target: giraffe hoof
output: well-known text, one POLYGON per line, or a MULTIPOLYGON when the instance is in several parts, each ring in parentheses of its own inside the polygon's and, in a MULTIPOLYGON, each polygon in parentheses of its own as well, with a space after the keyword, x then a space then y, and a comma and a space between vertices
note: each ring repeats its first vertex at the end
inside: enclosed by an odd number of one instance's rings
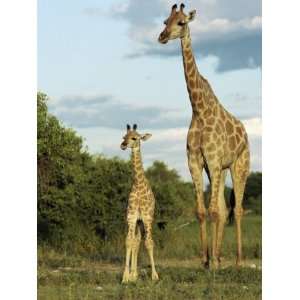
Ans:
POLYGON ((129 272, 124 272, 122 280, 122 283, 125 284, 129 282, 130 280, 130 276, 129 272))
POLYGON ((222 261, 220 257, 218 257, 217 261, 218 259, 218 264, 220 268, 221 265, 221 261, 222 261))
POLYGON ((237 259, 236 262, 236 267, 238 267, 238 268, 243 266, 243 263, 241 259, 237 259))
POLYGON ((156 273, 152 273, 152 280, 155 281, 159 280, 158 274, 155 272, 156 273))
POLYGON ((219 269, 220 265, 218 260, 216 259, 212 259, 211 268, 212 270, 216 270, 219 269))
POLYGON ((137 281, 138 275, 137 273, 130 273, 129 276, 129 280, 130 282, 134 282, 137 281))

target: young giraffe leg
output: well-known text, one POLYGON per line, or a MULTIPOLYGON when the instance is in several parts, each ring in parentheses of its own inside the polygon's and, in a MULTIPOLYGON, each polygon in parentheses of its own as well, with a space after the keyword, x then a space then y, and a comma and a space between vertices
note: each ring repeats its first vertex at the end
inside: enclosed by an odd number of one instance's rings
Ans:
POLYGON ((204 199, 203 188, 203 159, 200 153, 196 153, 188 152, 188 163, 190 171, 196 192, 197 202, 197 213, 199 221, 200 227, 200 239, 202 247, 202 260, 205 268, 209 267, 208 243, 207 242, 206 218, 206 211, 204 199))
POLYGON ((249 152, 248 148, 246 148, 237 159, 231 168, 231 173, 233 184, 235 199, 235 205, 234 212, 236 224, 237 249, 237 255, 236 266, 240 266, 242 262, 242 239, 241 224, 243 212, 242 204, 245 187, 247 179, 249 172, 249 152))
POLYGON ((137 264, 137 259, 140 245, 141 239, 141 232, 139 224, 137 222, 136 226, 136 230, 135 237, 132 250, 131 261, 130 279, 130 281, 136 281, 138 277, 137 264))
POLYGON ((152 219, 151 221, 147 220, 143 220, 145 229, 145 246, 148 252, 148 253, 150 260, 152 271, 152 280, 158 280, 159 278, 155 268, 155 266, 153 254, 154 243, 152 237, 152 219))
POLYGON ((130 269, 129 271, 130 263, 130 259, 135 238, 136 219, 134 220, 132 220, 128 221, 128 233, 126 239, 126 258, 125 269, 123 275, 122 283, 127 283, 130 279, 130 269))
POLYGON ((209 209, 209 213, 211 220, 211 228, 212 242, 211 240, 212 248, 212 265, 213 269, 218 267, 217 255, 216 251, 217 243, 217 222, 218 224, 220 218, 220 214, 218 204, 218 200, 220 184, 221 176, 222 172, 220 164, 212 164, 214 165, 209 165, 208 164, 211 181, 211 199, 209 209))
POLYGON ((221 176, 219 191, 218 200, 219 218, 217 224, 217 231, 216 252, 216 258, 217 256, 218 263, 220 263, 221 247, 223 237, 224 229, 228 213, 225 200, 224 194, 225 182, 227 170, 223 170, 221 176))

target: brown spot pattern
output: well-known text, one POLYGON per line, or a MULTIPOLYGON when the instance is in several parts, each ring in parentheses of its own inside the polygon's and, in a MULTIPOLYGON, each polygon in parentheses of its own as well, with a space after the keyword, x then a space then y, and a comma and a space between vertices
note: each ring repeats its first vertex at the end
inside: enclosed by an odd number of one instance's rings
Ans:
POLYGON ((223 151, 222 150, 218 150, 217 152, 217 156, 220 157, 224 156, 223 155, 223 151))
POLYGON ((231 135, 233 133, 234 129, 234 128, 231 122, 227 121, 225 125, 226 131, 228 135, 231 135))
POLYGON ((189 84, 192 89, 196 88, 195 87, 195 84, 194 79, 193 81, 190 77, 189 82, 189 84))
POLYGON ((204 117, 207 118, 212 114, 212 112, 210 108, 206 109, 204 113, 204 117))
POLYGON ((197 108, 200 110, 202 110, 204 107, 202 100, 201 102, 200 100, 197 104, 197 108))
MULTIPOLYGON (((192 68, 190 72, 190 76, 194 78, 195 74, 196 73, 195 68, 192 68)), ((196 82, 196 81, 195 80, 195 82, 196 82)))
POLYGON ((220 113, 220 115, 223 121, 225 120, 225 114, 223 110, 221 110, 220 113))
POLYGON ((197 99, 198 95, 198 93, 196 91, 192 91, 192 96, 193 100, 197 99))
POLYGON ((217 133, 217 134, 221 134, 222 130, 221 131, 221 127, 219 123, 217 123, 215 128, 217 133))
POLYGON ((243 135, 242 128, 240 126, 236 128, 238 134, 241 138, 243 135))
POLYGON ((216 150, 216 145, 213 143, 211 144, 207 147, 207 150, 210 152, 212 152, 216 150))
POLYGON ((189 72, 193 66, 193 63, 192 62, 188 62, 187 64, 187 68, 189 72))
POLYGON ((229 146, 230 150, 234 150, 236 146, 236 141, 234 136, 231 136, 229 139, 229 146))
POLYGON ((209 125, 213 125, 215 121, 214 117, 211 117, 207 119, 207 124, 209 125))
POLYGON ((208 143, 210 140, 210 135, 208 134, 203 134, 202 139, 203 143, 208 143))

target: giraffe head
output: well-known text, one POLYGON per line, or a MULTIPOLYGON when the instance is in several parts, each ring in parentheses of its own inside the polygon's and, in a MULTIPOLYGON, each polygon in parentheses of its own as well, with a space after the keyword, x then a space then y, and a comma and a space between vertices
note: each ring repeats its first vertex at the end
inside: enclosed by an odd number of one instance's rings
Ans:
POLYGON ((183 3, 180 5, 180 9, 181 10, 177 11, 177 6, 175 3, 172 7, 170 15, 164 22, 166 26, 159 36, 158 41, 163 44, 167 43, 169 40, 179 38, 184 38, 188 33, 188 23, 192 21, 194 19, 196 12, 196 10, 189 12, 187 16, 183 11, 184 7, 185 7, 183 3))
POLYGON ((126 147, 133 148, 139 148, 140 146, 140 142, 141 140, 144 141, 148 140, 152 135, 148 133, 144 134, 139 134, 136 130, 138 125, 134 124, 132 130, 131 127, 128 123, 127 126, 127 130, 126 134, 123 138, 123 141, 120 146, 122 150, 126 150, 128 148, 126 147))

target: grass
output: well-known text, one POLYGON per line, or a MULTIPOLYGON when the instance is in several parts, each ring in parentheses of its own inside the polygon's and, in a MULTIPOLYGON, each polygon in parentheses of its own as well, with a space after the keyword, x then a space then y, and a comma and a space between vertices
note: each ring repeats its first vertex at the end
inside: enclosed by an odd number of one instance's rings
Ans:
POLYGON ((226 226, 223 250, 223 268, 215 272, 203 269, 200 264, 199 253, 200 246, 198 239, 199 228, 196 222, 176 230, 177 224, 171 224, 164 232, 154 231, 156 243, 155 253, 157 270, 161 279, 157 282, 152 282, 150 278, 151 271, 145 249, 141 247, 141 254, 139 258, 139 270, 140 274, 138 282, 127 285, 121 284, 125 250, 124 245, 124 237, 117 240, 99 249, 99 255, 79 256, 56 251, 45 247, 38 247, 38 298, 42 300, 73 299, 182 299, 224 299, 235 300, 261 299, 261 217, 249 215, 245 217, 243 225, 243 243, 245 262, 245 266, 239 269, 234 267, 235 249, 235 237, 234 226, 226 226))

